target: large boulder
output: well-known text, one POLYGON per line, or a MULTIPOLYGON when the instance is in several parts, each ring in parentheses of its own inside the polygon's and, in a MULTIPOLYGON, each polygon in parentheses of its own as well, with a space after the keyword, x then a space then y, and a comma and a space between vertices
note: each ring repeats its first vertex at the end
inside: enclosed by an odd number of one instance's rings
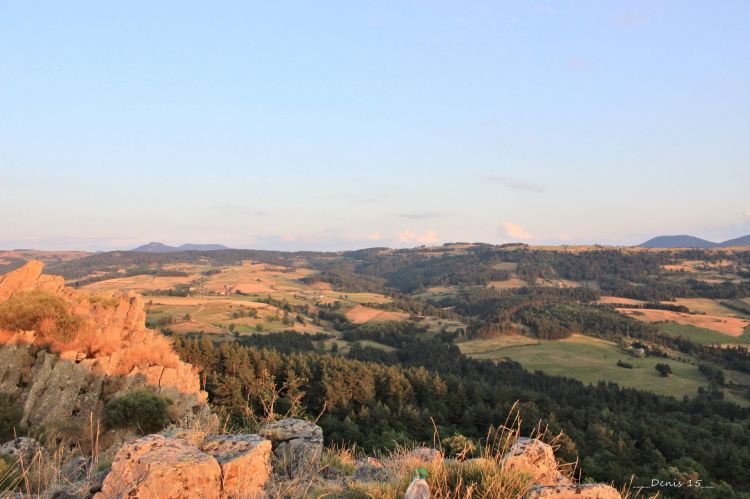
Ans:
POLYGON ((535 486, 526 494, 526 499, 621 499, 621 495, 617 490, 610 486, 601 484, 564 484, 566 485, 546 486, 535 486))
POLYGON ((0 277, 0 303, 4 302, 14 294, 19 291, 30 289, 41 289, 53 292, 60 292, 64 287, 64 279, 58 276, 42 275, 44 264, 40 261, 32 260, 21 267, 0 277))
POLYGON ((213 435, 206 438, 201 445, 201 450, 213 456, 219 463, 222 473, 222 489, 224 497, 232 499, 255 499, 263 496, 263 488, 270 476, 271 472, 270 457, 272 449, 271 441, 255 434, 246 434, 242 435, 213 435))
POLYGON ((93 497, 97 499, 117 499, 125 497, 144 499, 204 499, 221 497, 222 470, 216 459, 209 454, 201 451, 184 440, 173 438, 166 438, 160 435, 149 435, 122 447, 117 453, 110 472, 105 479, 101 491, 93 497))
POLYGON ((271 441, 274 453, 277 459, 277 469, 281 472, 294 476, 307 472, 314 472, 322 454, 323 448, 323 433, 320 427, 307 421, 289 418, 266 424, 260 429, 259 434, 271 441))

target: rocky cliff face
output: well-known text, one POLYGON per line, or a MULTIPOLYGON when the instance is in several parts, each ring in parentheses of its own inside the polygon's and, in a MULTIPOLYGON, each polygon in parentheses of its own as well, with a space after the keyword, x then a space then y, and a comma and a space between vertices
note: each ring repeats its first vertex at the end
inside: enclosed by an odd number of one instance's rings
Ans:
POLYGON ((43 264, 33 261, 0 278, 0 307, 26 292, 40 290, 63 300, 71 316, 77 318, 77 332, 63 341, 50 341, 37 331, 0 330, 0 391, 20 401, 23 406, 23 422, 33 426, 79 419, 87 422, 90 414, 99 415, 105 401, 137 388, 150 387, 174 401, 173 410, 176 418, 207 410, 207 394, 201 390, 198 374, 191 365, 180 361, 167 340, 157 332, 146 328, 143 304, 139 297, 132 295, 94 296, 64 286, 63 278, 42 274, 43 264))

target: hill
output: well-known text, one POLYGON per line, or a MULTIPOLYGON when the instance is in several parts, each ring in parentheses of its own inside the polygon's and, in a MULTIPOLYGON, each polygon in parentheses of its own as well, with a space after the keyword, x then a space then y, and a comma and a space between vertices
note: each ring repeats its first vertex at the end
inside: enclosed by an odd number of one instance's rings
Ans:
POLYGON ((637 247, 653 249, 664 249, 697 248, 702 249, 719 247, 750 246, 750 233, 748 235, 717 243, 693 236, 688 235, 658 236, 638 245, 637 247))
POLYGON ((721 247, 742 246, 750 246, 750 234, 744 236, 729 240, 722 242, 717 245, 721 247))
POLYGON ((709 248, 717 246, 717 243, 709 241, 696 237, 688 235, 675 235, 671 236, 661 236, 655 237, 637 246, 647 248, 709 248))
POLYGON ((137 252, 160 253, 164 253, 186 251, 207 251, 229 249, 227 246, 219 244, 196 244, 188 243, 177 246, 171 246, 158 242, 150 242, 150 243, 137 247, 129 251, 137 252))

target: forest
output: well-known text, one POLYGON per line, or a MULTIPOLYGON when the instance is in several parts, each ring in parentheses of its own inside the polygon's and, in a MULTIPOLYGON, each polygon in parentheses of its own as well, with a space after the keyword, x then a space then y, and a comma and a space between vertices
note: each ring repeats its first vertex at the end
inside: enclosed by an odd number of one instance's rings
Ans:
POLYGON ((559 454, 566 460, 579 459, 586 478, 626 484, 632 476, 671 478, 699 473, 703 480, 718 487, 705 497, 731 497, 734 492, 750 492, 750 476, 745 472, 750 464, 750 410, 723 401, 720 393, 708 389, 690 400, 677 400, 607 383, 588 386, 567 378, 527 372, 518 363, 478 361, 462 356, 447 334, 426 340, 402 327, 378 331, 366 328, 350 334, 365 338, 378 338, 400 348, 392 353, 370 347, 354 348, 346 356, 309 350, 291 351, 296 333, 275 336, 276 345, 248 346, 227 342, 216 345, 204 337, 181 339, 177 343, 181 356, 204 370, 211 403, 237 427, 252 427, 254 415, 267 410, 272 399, 274 412, 318 417, 328 443, 356 444, 367 450, 389 448, 399 443, 432 441, 434 421, 443 436, 460 434, 478 441, 492 427, 502 423, 517 401, 526 432, 541 424, 550 434, 565 433, 559 454))

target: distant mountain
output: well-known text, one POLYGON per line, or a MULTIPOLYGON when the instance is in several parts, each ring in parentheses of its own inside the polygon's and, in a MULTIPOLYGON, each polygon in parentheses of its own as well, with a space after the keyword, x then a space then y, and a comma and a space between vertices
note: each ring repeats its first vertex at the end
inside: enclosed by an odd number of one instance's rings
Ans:
POLYGON ((725 241, 720 243, 716 243, 692 236, 688 235, 677 235, 673 236, 659 236, 651 239, 637 246, 647 248, 707 248, 737 246, 750 246, 750 235, 745 236, 725 241))
POLYGON ((686 235, 676 235, 672 236, 659 236, 651 239, 637 246, 647 248, 709 248, 717 246, 717 243, 716 243, 692 236, 686 235))
POLYGON ((722 242, 717 245, 721 247, 736 246, 750 246, 750 234, 748 235, 729 240, 722 242))
POLYGON ((194 244, 188 243, 177 246, 171 246, 158 242, 150 242, 150 243, 140 246, 129 251, 137 252, 158 253, 164 253, 195 250, 198 251, 204 251, 226 249, 231 249, 226 246, 219 244, 194 244))

